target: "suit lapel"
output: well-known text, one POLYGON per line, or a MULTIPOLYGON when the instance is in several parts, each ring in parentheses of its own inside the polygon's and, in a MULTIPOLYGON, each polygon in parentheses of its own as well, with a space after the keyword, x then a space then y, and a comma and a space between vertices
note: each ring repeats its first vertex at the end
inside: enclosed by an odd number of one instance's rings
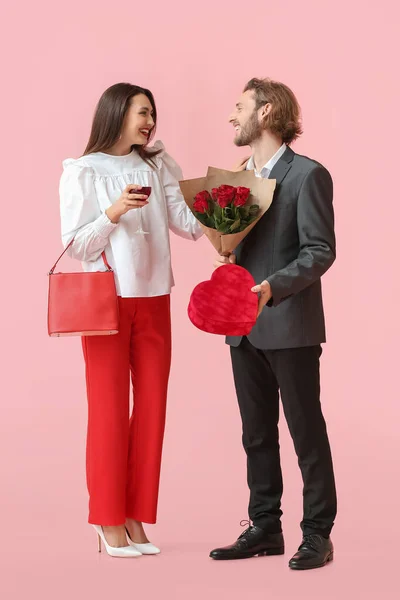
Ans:
POLYGON ((283 180, 291 168, 291 164, 293 160, 295 152, 288 147, 282 156, 273 168, 269 176, 269 179, 275 179, 277 187, 281 184, 283 180))

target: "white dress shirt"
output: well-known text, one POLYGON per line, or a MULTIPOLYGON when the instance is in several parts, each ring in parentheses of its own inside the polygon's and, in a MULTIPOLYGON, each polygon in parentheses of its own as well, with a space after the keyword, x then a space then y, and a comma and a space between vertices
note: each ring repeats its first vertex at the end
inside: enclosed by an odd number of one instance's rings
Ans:
POLYGON ((249 160, 246 167, 246 170, 254 170, 255 175, 260 178, 268 178, 273 168, 282 156, 287 148, 286 144, 282 144, 282 145, 274 155, 264 166, 259 173, 255 168, 253 155, 249 160))
POLYGON ((140 158, 136 151, 124 156, 116 156, 99 152, 90 154, 77 159, 68 159, 63 162, 64 169, 60 182, 61 229, 64 248, 75 236, 75 240, 68 252, 73 258, 80 260, 85 271, 100 271, 105 269, 101 254, 104 249, 107 259, 114 271, 118 296, 127 297, 148 297, 169 294, 174 283, 171 265, 169 230, 184 238, 195 240, 202 236, 202 229, 185 202, 177 182, 183 178, 181 169, 165 151, 162 142, 156 142, 153 149, 163 149, 153 160, 157 166, 153 168, 140 158), (129 183, 152 187, 148 205, 140 209, 134 209, 122 216, 117 224, 111 222, 105 212, 119 197, 129 183), (142 212, 143 228, 149 235, 135 233, 139 225, 139 211, 142 212))

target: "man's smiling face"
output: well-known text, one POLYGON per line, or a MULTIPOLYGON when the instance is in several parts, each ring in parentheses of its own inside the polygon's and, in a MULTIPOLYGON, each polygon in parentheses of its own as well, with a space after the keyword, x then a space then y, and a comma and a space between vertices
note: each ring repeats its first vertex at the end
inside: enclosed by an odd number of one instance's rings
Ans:
POLYGON ((257 139, 261 137, 262 129, 260 116, 261 108, 258 112, 256 109, 256 104, 253 91, 250 90, 243 93, 239 99, 234 111, 232 113, 229 118, 229 122, 234 126, 235 132, 234 143, 238 146, 245 146, 249 145, 257 139))

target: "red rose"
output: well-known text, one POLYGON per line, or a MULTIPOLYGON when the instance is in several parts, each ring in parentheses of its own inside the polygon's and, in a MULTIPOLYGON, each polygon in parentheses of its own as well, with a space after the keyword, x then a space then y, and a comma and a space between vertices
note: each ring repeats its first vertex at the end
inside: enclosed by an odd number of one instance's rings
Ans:
POLYGON ((209 203, 211 199, 209 192, 205 190, 205 191, 200 192, 195 196, 195 200, 193 206, 193 208, 196 212, 203 213, 207 212, 209 209, 209 203))
POLYGON ((200 192, 195 196, 195 200, 206 200, 207 202, 211 200, 211 197, 208 191, 206 190, 200 192))
POLYGON ((236 194, 236 188, 232 186, 228 185, 222 185, 212 190, 213 197, 216 201, 222 208, 226 208, 234 199, 236 194))
POLYGON ((239 207, 244 205, 247 201, 250 194, 250 189, 246 187, 244 187, 238 186, 236 190, 236 196, 234 202, 234 206, 239 207))

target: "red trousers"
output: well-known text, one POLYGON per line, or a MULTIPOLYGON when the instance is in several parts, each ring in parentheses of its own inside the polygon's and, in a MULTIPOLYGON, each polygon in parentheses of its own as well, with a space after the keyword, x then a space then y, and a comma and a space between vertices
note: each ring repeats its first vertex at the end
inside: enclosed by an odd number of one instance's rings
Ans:
POLYGON ((148 523, 156 523, 159 482, 165 419, 167 391, 170 368, 171 348, 170 295, 146 298, 119 298, 120 318, 120 327, 118 335, 83 337, 82 341, 85 360, 88 404, 87 481, 90 499, 89 504, 89 523, 108 526, 122 524, 129 518, 148 523), (130 416, 130 377, 133 389, 133 409, 130 416))

